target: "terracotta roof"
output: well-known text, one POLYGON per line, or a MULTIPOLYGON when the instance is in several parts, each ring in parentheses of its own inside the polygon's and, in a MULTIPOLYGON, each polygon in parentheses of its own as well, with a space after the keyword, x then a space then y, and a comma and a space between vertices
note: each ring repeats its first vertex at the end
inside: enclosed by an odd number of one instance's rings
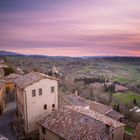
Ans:
POLYGON ((85 107, 89 106, 89 103, 88 105, 87 100, 79 96, 75 95, 67 95, 66 94, 65 99, 70 105, 75 105, 85 107))
POLYGON ((66 140, 107 140, 108 136, 107 132, 108 128, 105 124, 83 113, 76 111, 76 108, 74 109, 70 107, 63 107, 55 111, 43 121, 39 123, 42 126, 47 129, 56 134, 62 138, 66 140))
POLYGON ((22 75, 16 74, 11 74, 5 77, 6 80, 12 79, 16 79, 20 77, 22 75))
POLYGON ((21 76, 22 75, 15 74, 11 74, 9 75, 4 78, 6 83, 10 83, 15 81, 15 80, 21 76))
POLYGON ((102 114, 104 114, 109 111, 113 109, 112 108, 106 105, 96 102, 95 102, 88 100, 89 105, 89 109, 93 110, 94 111, 98 112, 102 114))
POLYGON ((41 80, 41 79, 45 79, 58 80, 58 79, 44 74, 36 72, 31 72, 27 74, 20 77, 15 80, 15 82, 19 88, 23 89, 28 86, 32 84, 41 80))
POLYGON ((97 112, 101 113, 102 114, 110 117, 115 120, 119 120, 125 116, 120 113, 112 109, 113 108, 106 105, 96 102, 88 100, 85 99, 79 96, 73 95, 67 95, 63 98, 65 98, 65 102, 66 100, 68 104, 66 105, 72 105, 85 107, 89 106, 89 109, 94 111, 97 112))
POLYGON ((86 109, 80 106, 68 106, 67 108, 75 111, 85 115, 89 116, 94 119, 95 119, 107 125, 115 128, 124 126, 126 125, 113 119, 109 117, 99 113, 100 112, 91 111, 93 110, 86 109))
POLYGON ((108 116, 113 119, 116 120, 120 121, 121 118, 124 118, 124 115, 112 109, 112 110, 109 111, 104 114, 107 116, 108 116))
POLYGON ((89 109, 91 109, 92 110, 100 113, 110 117, 111 118, 118 121, 122 118, 124 118, 124 115, 112 109, 113 108, 106 105, 96 102, 88 101, 89 103, 89 109))

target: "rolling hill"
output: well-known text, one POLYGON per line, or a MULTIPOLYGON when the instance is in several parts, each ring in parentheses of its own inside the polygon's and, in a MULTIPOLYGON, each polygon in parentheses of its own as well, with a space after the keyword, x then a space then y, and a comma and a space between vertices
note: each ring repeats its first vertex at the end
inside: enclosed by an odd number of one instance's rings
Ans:
POLYGON ((2 50, 0 50, 0 56, 20 56, 24 54, 13 53, 15 52, 10 52, 2 50))

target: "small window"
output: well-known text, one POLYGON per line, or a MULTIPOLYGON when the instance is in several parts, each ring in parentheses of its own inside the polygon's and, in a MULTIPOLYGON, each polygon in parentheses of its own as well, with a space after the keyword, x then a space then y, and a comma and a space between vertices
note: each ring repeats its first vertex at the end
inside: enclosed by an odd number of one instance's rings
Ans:
POLYGON ((124 135, 124 140, 126 139, 125 136, 125 132, 124 135))
POLYGON ((51 93, 54 93, 54 87, 51 87, 51 93))
POLYGON ((52 108, 55 108, 55 104, 52 104, 52 108))
POLYGON ((47 105, 45 103, 44 108, 45 111, 47 109, 47 105))
POLYGON ((34 90, 32 90, 32 97, 35 97, 36 95, 36 91, 34 90))
POLYGON ((114 133, 112 133, 112 140, 114 137, 114 133))
POLYGON ((42 88, 40 88, 39 91, 39 96, 42 96, 42 88))
POLYGON ((45 134, 46 134, 46 131, 44 127, 42 127, 42 133, 45 134))

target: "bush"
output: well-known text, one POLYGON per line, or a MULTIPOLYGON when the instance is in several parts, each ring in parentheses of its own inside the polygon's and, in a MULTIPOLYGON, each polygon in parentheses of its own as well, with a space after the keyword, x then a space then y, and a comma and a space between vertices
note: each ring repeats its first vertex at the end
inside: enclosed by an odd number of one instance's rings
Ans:
POLYGON ((4 68, 4 75, 7 76, 15 72, 13 68, 7 67, 9 68, 4 68))

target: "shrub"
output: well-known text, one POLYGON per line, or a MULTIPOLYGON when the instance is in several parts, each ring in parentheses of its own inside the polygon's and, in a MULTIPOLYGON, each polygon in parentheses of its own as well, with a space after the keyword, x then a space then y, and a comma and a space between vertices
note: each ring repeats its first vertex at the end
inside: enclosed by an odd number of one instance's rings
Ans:
POLYGON ((7 76, 15 72, 13 68, 9 67, 8 68, 4 68, 4 75, 7 76))

